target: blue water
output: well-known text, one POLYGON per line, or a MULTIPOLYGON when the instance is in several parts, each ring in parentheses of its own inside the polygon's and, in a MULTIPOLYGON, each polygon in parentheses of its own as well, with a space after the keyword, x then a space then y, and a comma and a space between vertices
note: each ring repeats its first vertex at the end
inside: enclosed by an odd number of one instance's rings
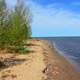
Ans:
POLYGON ((51 37, 49 38, 43 38, 49 40, 53 43, 53 44, 57 51, 62 55, 66 57, 66 59, 67 59, 74 65, 75 69, 77 69, 80 73, 80 37, 51 37))

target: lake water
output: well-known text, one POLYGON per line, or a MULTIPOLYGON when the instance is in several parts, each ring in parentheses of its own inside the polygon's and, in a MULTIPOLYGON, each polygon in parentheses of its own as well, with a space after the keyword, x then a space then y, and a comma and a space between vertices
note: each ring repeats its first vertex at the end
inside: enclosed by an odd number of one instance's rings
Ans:
POLYGON ((71 65, 72 63, 73 65, 74 66, 77 71, 78 69, 79 74, 80 72, 80 37, 49 37, 45 38, 42 39, 44 39, 51 40, 49 41, 53 42, 53 44, 56 50, 62 55, 69 61, 70 61, 71 65))

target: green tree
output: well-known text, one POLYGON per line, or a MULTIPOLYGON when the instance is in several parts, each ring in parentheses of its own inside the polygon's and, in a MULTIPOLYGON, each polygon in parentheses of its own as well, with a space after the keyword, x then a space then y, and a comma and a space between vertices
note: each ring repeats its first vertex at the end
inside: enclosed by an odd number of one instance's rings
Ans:
MULTIPOLYGON (((18 1, 14 9, 14 12, 13 10, 10 16, 10 22, 8 22, 12 25, 10 25, 11 29, 11 32, 9 32, 13 35, 12 38, 16 39, 11 41, 14 41, 16 42, 16 40, 18 44, 20 42, 24 40, 25 40, 31 36, 31 32, 30 29, 31 31, 30 26, 30 19, 29 12, 28 8, 25 7, 23 2, 20 0, 18 0, 18 1)), ((15 42, 10 42, 13 43, 15 42)))
POLYGON ((22 50, 24 46, 23 45, 25 40, 29 39, 31 36, 31 25, 30 27, 31 17, 29 12, 29 8, 27 6, 26 8, 24 2, 21 1, 23 0, 17 0, 17 3, 15 7, 14 6, 14 10, 8 11, 7 11, 6 7, 5 0, 1 0, 0 3, 1 4, 0 7, 1 8, 0 11, 1 12, 0 17, 0 42, 1 46, 0 47, 3 46, 5 49, 5 47, 9 47, 14 46, 16 49, 16 47, 21 49, 22 46, 22 50))
POLYGON ((0 0, 0 27, 4 26, 4 22, 6 13, 6 7, 5 0, 0 0))
POLYGON ((7 40, 6 36, 5 31, 6 33, 6 27, 4 26, 7 26, 8 21, 7 17, 8 18, 6 6, 5 0, 0 0, 0 47, 1 47, 5 46, 6 42, 6 38, 7 40))
MULTIPOLYGON (((5 38, 4 29, 5 31, 4 27, 5 27, 7 22, 7 18, 6 14, 7 12, 6 7, 5 0, 0 0, 0 47, 1 49, 3 45, 4 47, 5 40, 5 38)), ((1 60, 0 58, 0 68, 4 67, 5 65, 1 60)))

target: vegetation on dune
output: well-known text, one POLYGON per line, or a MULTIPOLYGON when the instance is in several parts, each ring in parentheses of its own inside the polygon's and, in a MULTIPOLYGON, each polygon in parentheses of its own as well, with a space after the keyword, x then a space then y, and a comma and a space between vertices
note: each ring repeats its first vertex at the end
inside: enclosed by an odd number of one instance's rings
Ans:
POLYGON ((24 46, 24 41, 30 38, 31 36, 31 25, 30 27, 31 17, 30 12, 28 7, 25 6, 24 1, 20 0, 17 0, 17 3, 13 10, 8 10, 7 6, 6 5, 5 0, 0 0, 0 48, 6 49, 4 48, 9 49, 16 52, 22 52, 20 53, 26 52, 26 48, 24 46))

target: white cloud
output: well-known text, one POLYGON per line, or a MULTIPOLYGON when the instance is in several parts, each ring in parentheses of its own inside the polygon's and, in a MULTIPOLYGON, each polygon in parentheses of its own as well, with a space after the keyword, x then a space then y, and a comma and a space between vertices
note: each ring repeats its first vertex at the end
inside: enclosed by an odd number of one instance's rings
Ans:
MULTIPOLYGON (((41 33, 46 33, 48 36, 49 34, 52 35, 54 34, 57 35, 61 34, 62 35, 61 31, 65 32, 66 31, 68 31, 69 31, 70 34, 71 32, 70 36, 71 34, 76 35, 77 35, 77 32, 79 36, 80 34, 79 35, 80 23, 80 15, 76 13, 73 13, 67 10, 59 9, 55 8, 53 3, 53 7, 52 4, 45 7, 40 5, 40 4, 32 2, 34 1, 29 1, 29 3, 28 3, 30 7, 33 14, 33 20, 32 27, 33 31, 37 31, 38 32, 33 32, 34 34, 33 35, 41 33), (34 30, 35 29, 37 30, 34 30), (59 32, 56 32, 57 31, 59 32)), ((67 32, 66 33, 66 35, 70 35, 68 33, 68 32, 67 32)), ((65 33, 63 34, 65 35, 65 33)))
MULTIPOLYGON (((58 35, 80 35, 80 14, 74 13, 67 10, 66 9, 58 8, 60 5, 64 5, 60 3, 61 4, 57 3, 53 3, 46 6, 43 6, 35 2, 33 1, 35 0, 28 0, 27 4, 28 4, 32 12, 33 16, 33 21, 32 26, 33 36, 44 35, 42 36, 48 35, 50 36, 55 35, 53 36, 58 35)), ((14 6, 16 2, 16 0, 6 0, 7 2, 10 6, 14 6)), ((79 5, 80 3, 75 2, 77 3, 72 3, 71 6, 74 5, 79 5)))
POLYGON ((42 7, 42 6, 35 3, 31 3, 30 6, 31 6, 31 10, 33 14, 33 22, 36 23, 37 22, 39 24, 44 24, 44 26, 46 22, 49 23, 50 23, 49 26, 51 23, 52 26, 52 24, 58 26, 61 26, 59 25, 64 26, 64 25, 71 26, 75 26, 72 24, 79 24, 79 25, 76 26, 79 26, 80 25, 80 18, 79 19, 80 15, 77 15, 77 14, 66 11, 59 10, 53 7, 47 6, 49 7, 42 7), (77 17, 78 17, 78 18, 77 19, 77 17))

